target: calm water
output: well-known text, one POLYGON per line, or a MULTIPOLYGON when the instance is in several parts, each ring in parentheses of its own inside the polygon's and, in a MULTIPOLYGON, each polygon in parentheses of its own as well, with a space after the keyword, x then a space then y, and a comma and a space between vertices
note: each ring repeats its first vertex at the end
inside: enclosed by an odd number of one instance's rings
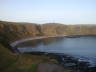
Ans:
POLYGON ((40 52, 55 53, 62 53, 70 55, 80 59, 81 60, 89 61, 92 65, 93 66, 95 66, 96 64, 96 37, 82 37, 70 38, 66 38, 60 37, 62 38, 48 38, 35 40, 29 41, 22 43, 21 43, 16 46, 20 53, 33 52, 40 52))

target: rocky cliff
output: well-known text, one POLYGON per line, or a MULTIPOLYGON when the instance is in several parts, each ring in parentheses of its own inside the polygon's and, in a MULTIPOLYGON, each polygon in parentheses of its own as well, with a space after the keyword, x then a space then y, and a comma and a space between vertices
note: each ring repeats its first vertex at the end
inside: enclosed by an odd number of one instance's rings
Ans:
POLYGON ((40 35, 41 34, 39 29, 39 25, 35 24, 27 23, 22 23, 8 22, 2 22, 1 20, 0 25, 0 37, 3 39, 5 39, 9 41, 12 41, 24 38, 31 37, 35 37, 40 35))
POLYGON ((42 36, 56 36, 60 35, 58 36, 62 35, 66 36, 81 35, 96 35, 96 25, 67 25, 55 23, 40 24, 28 23, 22 23, 12 22, 8 22, 0 21, 0 40, 2 39, 7 41, 10 42, 21 39, 33 37, 31 38, 35 37, 42 36))

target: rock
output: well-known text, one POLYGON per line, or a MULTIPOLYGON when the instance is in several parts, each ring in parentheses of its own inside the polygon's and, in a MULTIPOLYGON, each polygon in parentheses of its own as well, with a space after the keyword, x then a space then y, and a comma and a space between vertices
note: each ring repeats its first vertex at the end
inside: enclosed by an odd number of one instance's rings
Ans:
POLYGON ((67 67, 76 67, 78 65, 74 63, 65 63, 64 66, 67 67))

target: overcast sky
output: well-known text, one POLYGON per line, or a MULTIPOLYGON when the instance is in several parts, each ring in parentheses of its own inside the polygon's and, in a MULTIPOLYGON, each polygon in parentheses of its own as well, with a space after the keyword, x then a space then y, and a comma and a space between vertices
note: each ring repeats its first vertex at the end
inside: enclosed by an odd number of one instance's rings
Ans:
POLYGON ((0 20, 7 21, 25 22, 40 23, 47 23, 52 22, 50 23, 54 22, 68 24, 96 24, 96 0, 0 0, 0 20))

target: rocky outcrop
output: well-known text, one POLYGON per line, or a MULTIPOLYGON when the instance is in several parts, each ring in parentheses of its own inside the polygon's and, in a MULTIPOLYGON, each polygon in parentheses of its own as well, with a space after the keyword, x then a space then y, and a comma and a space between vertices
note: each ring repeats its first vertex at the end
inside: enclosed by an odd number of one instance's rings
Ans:
POLYGON ((3 39, 10 42, 21 39, 34 37, 43 36, 59 36, 57 35, 62 36, 67 36, 82 35, 96 35, 96 25, 67 25, 55 23, 40 24, 28 23, 22 23, 12 22, 8 22, 0 21, 0 40, 3 39))

